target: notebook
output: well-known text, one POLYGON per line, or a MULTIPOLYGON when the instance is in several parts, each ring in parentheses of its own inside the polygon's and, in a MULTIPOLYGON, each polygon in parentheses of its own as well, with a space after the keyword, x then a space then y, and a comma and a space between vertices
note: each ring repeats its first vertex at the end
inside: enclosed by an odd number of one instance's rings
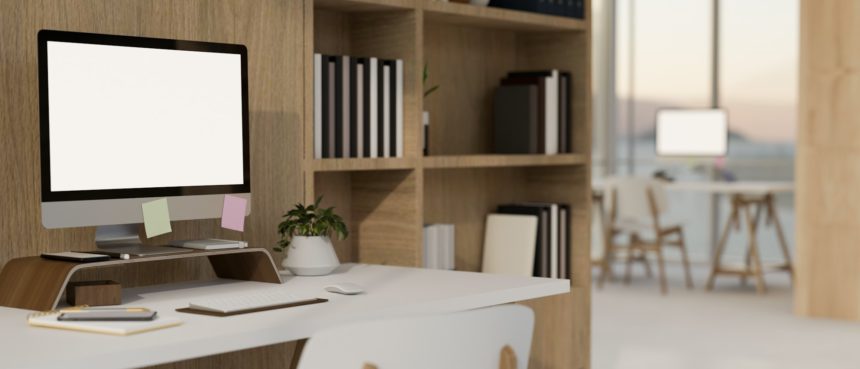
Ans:
POLYGON ((531 277, 534 271, 535 244, 538 226, 538 217, 533 215, 488 214, 486 222, 482 272, 491 273, 517 275, 531 277))
POLYGON ((211 250, 234 249, 243 248, 247 247, 247 242, 243 241, 216 239, 203 239, 199 240, 177 240, 169 242, 171 246, 203 250, 211 250))
POLYGON ((182 322, 178 317, 166 316, 157 316, 153 321, 58 321, 57 317, 63 312, 60 310, 36 313, 28 315, 28 324, 32 326, 87 332, 124 336, 156 330, 180 325, 182 322))

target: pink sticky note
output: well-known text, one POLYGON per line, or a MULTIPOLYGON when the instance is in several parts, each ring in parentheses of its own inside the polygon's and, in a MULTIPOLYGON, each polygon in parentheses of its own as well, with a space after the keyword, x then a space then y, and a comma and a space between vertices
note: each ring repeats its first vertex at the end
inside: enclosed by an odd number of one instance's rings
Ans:
POLYGON ((221 227, 238 231, 244 231, 244 226, 247 203, 247 198, 229 195, 225 195, 224 200, 222 214, 221 227))

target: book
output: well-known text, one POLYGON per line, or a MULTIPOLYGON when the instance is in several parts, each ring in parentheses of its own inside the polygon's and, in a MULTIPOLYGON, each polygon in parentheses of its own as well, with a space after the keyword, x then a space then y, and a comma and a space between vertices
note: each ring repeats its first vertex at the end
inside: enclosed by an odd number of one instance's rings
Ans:
POLYGON ((546 106, 546 102, 548 92, 547 87, 548 82, 546 77, 536 76, 517 76, 513 77, 508 77, 502 80, 502 86, 521 85, 533 85, 537 87, 537 138, 537 149, 534 153, 546 153, 546 128, 548 124, 546 106))
POLYGON ((56 319, 65 310, 56 310, 46 312, 30 314, 27 319, 28 324, 32 326, 86 332, 125 336, 181 325, 183 321, 177 317, 157 315, 152 321, 60 321, 56 319))
POLYGON ((570 279, 570 239, 569 218, 570 206, 565 204, 560 204, 559 207, 559 272, 559 278, 566 279, 570 279))
POLYGON ((314 89, 313 93, 314 99, 314 158, 318 159, 323 157, 322 152, 322 141, 323 135, 322 128, 323 122, 322 109, 322 76, 323 72, 322 67, 322 55, 317 53, 318 54, 314 54, 314 89))
POLYGON ((403 60, 397 59, 394 64, 395 70, 395 90, 393 102, 395 109, 394 119, 395 123, 393 135, 394 135, 394 157, 404 157, 404 124, 403 77, 403 60))
POLYGON ((391 87, 392 87, 391 76, 391 67, 389 63, 385 62, 382 67, 382 121, 382 145, 380 157, 392 157, 391 146, 392 123, 391 125, 392 114, 391 87))
POLYGON ((369 94, 368 99, 368 157, 375 158, 379 157, 379 146, 378 142, 379 138, 379 105, 380 101, 379 96, 379 67, 377 58, 369 58, 369 66, 367 71, 369 84, 368 89, 369 94))
POLYGON ((345 144, 348 150, 345 151, 346 157, 354 158, 358 158, 357 147, 358 122, 357 97, 357 85, 358 81, 357 68, 357 58, 349 58, 349 86, 348 90, 349 104, 349 115, 347 127, 348 132, 345 137, 345 144))
POLYGON ((341 100, 341 112, 339 124, 340 131, 337 136, 339 150, 337 156, 339 158, 345 158, 350 157, 350 136, 351 120, 350 97, 350 80, 351 82, 350 65, 350 56, 341 56, 341 62, 340 66, 341 70, 340 86, 341 100))
POLYGON ((533 264, 535 250, 534 245, 534 240, 537 234, 538 218, 532 215, 489 214, 486 219, 482 268, 482 272, 491 273, 509 274, 529 277, 534 275, 533 264))
POLYGON ((344 104, 343 99, 343 59, 339 56, 334 56, 335 74, 334 91, 334 109, 335 113, 334 128, 330 134, 333 136, 330 139, 334 152, 332 158, 339 158, 343 157, 343 143, 342 139, 343 133, 343 124, 342 126, 344 112, 343 109, 344 104))
POLYGON ((497 213, 506 214, 532 215, 538 218, 538 229, 536 235, 534 244, 535 252, 533 259, 533 276, 538 277, 549 277, 549 268, 548 264, 549 260, 549 243, 548 228, 549 210, 543 206, 515 204, 500 205, 497 209, 497 213))
POLYGON ((559 97, 561 88, 561 83, 560 72, 554 68, 553 70, 541 71, 512 72, 508 74, 508 79, 513 80, 517 80, 521 78, 545 78, 544 95, 545 98, 543 102, 545 110, 544 120, 545 124, 544 137, 545 148, 543 152, 547 154, 555 154, 559 153, 560 128, 561 122, 559 116, 559 111, 561 102, 559 97))
POLYGON ((497 88, 494 96, 493 109, 493 153, 511 154, 538 153, 538 86, 530 84, 510 85, 497 88))
POLYGON ((547 222, 548 226, 549 242, 548 248, 549 252, 549 258, 548 262, 549 268, 547 277, 552 278, 559 278, 559 221, 559 205, 554 203, 527 203, 523 205, 532 205, 541 206, 549 210, 549 217, 547 222))
POLYGON ((323 134, 324 158, 335 158, 335 128, 337 117, 336 113, 337 93, 336 88, 337 82, 335 77, 337 68, 334 57, 327 57, 328 71, 323 77, 327 79, 323 86, 328 86, 326 95, 324 111, 327 111, 327 123, 324 123, 323 134))
POLYGON ((201 239, 199 240, 174 240, 169 243, 170 246, 194 249, 203 250, 211 250, 234 249, 243 248, 247 247, 247 242, 243 241, 216 239, 201 239))
POLYGON ((564 153, 568 153, 572 152, 570 145, 571 113, 570 100, 571 78, 571 74, 567 72, 560 72, 559 75, 560 79, 559 92, 559 152, 564 153))
POLYGON ((366 59, 358 59, 356 64, 355 77, 355 101, 354 99, 355 115, 354 117, 355 121, 355 157, 361 158, 366 157, 365 152, 365 134, 366 130, 365 123, 365 112, 366 106, 365 101, 366 97, 365 88, 365 80, 366 59))
POLYGON ((387 132, 384 124, 387 108, 386 110, 385 100, 386 82, 384 64, 382 60, 378 60, 377 65, 377 121, 378 125, 377 130, 377 140, 376 144, 377 150, 377 157, 385 157, 386 148, 385 147, 386 140, 385 139, 387 132))

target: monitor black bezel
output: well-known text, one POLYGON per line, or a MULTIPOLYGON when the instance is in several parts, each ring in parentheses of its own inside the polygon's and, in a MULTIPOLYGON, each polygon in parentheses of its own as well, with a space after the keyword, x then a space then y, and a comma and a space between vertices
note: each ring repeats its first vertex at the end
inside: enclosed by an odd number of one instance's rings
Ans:
POLYGON ((38 54, 39 76, 41 175, 42 202, 119 199, 238 193, 250 193, 249 117, 247 48, 243 45, 127 36, 48 30, 39 30, 38 35, 38 54), (50 185, 50 152, 48 84, 47 45, 49 41, 90 44, 192 51, 239 54, 241 58, 243 164, 243 184, 191 186, 68 191, 52 191, 50 185))

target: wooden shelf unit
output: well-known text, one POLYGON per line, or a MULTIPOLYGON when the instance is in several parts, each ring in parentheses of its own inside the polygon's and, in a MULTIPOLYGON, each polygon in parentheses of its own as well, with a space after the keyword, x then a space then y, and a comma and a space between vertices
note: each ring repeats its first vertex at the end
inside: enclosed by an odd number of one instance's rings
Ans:
POLYGON ((335 206, 348 223, 351 234, 347 240, 334 242, 341 261, 411 266, 422 266, 423 223, 455 223, 457 270, 480 271, 485 216, 501 203, 532 201, 569 203, 571 207, 571 294, 525 302, 536 312, 536 326, 530 368, 588 368, 590 353, 590 140, 591 136, 590 89, 590 21, 429 0, 305 0, 305 105, 303 174, 306 202, 324 195, 323 206, 335 206), (313 159, 313 53, 404 59, 404 158, 313 159), (573 74, 571 143, 572 153, 553 155, 503 155, 491 153, 491 95, 501 78, 512 70, 562 69, 573 74), (430 112, 430 156, 422 156, 421 111, 430 112), (440 85, 439 91, 423 99, 422 70, 426 62, 429 66, 429 85, 440 85))

